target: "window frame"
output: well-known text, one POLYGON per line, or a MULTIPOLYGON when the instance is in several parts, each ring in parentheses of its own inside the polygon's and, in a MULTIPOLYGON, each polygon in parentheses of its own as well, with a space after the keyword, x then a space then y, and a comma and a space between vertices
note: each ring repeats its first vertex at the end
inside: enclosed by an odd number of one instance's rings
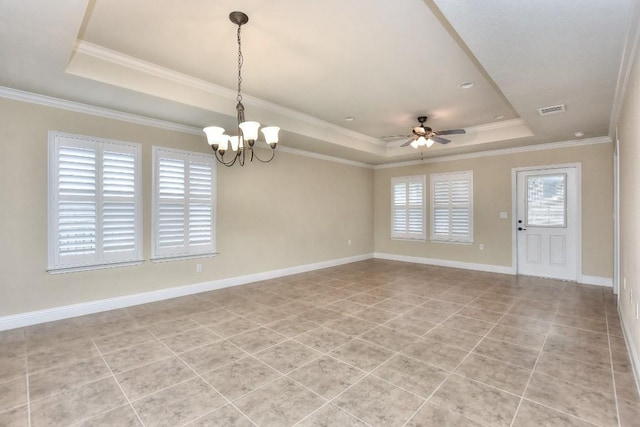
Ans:
POLYGON ((474 242, 473 238, 474 234, 473 225, 473 201, 474 197, 473 188, 473 170, 430 174, 430 213, 431 217, 430 222, 430 238, 431 242, 472 244, 474 242), (464 206, 468 208, 468 215, 469 233, 466 235, 456 236, 451 234, 451 211, 453 203, 449 197, 446 209, 449 209, 449 233, 446 235, 435 233, 435 222, 436 218, 435 213, 436 208, 435 197, 435 187, 436 183, 445 181, 450 185, 452 180, 468 179, 469 191, 469 197, 468 201, 464 206))
MULTIPOLYGON (((48 250, 47 271, 52 274, 91 270, 141 264, 143 260, 143 221, 142 184, 142 145, 137 143, 52 131, 48 131, 48 157, 47 184, 48 192, 47 215, 47 244, 48 250), (71 255, 68 262, 61 260, 59 241, 60 199, 65 197, 59 193, 60 151, 62 147, 91 150, 95 151, 95 196, 83 196, 86 201, 94 200, 96 213, 95 252, 93 256, 71 255), (107 254, 103 247, 104 205, 105 199, 116 204, 123 203, 127 200, 105 195, 104 180, 104 157, 105 147, 115 151, 110 152, 134 155, 134 181, 132 202, 134 206, 134 230, 133 249, 126 254, 107 254)), ((79 196, 67 196, 66 201, 80 200, 79 196)))
POLYGON ((391 210, 390 221, 390 235, 391 239, 396 240, 421 241, 426 241, 426 175, 417 175, 392 177, 390 183, 390 206, 391 210), (395 186, 399 183, 404 183, 407 185, 406 208, 406 216, 410 208, 409 200, 408 185, 417 183, 421 185, 422 189, 422 204, 421 208, 422 222, 422 231, 419 235, 408 232, 408 217, 407 220, 407 230, 404 232, 398 232, 394 231, 394 224, 396 216, 396 211, 398 208, 395 203, 395 186))
MULTIPOLYGON (((212 154, 177 149, 166 147, 152 146, 152 215, 151 228, 151 261, 156 262, 162 262, 209 257, 217 255, 217 234, 216 230, 217 216, 217 162, 212 154), (159 160, 162 155, 166 158, 188 162, 189 158, 211 166, 211 221, 212 233, 210 246, 202 250, 195 249, 187 244, 184 250, 167 251, 159 250, 159 205, 160 201, 159 186, 160 182, 159 173, 159 160)), ((189 209, 185 209, 184 214, 185 226, 188 226, 189 209)), ((185 196, 183 204, 188 207, 189 203, 189 197, 185 196)), ((188 166, 185 170, 185 183, 188 179, 188 166)), ((185 233, 185 242, 189 238, 185 233)), ((189 191, 185 189, 185 195, 189 191)))

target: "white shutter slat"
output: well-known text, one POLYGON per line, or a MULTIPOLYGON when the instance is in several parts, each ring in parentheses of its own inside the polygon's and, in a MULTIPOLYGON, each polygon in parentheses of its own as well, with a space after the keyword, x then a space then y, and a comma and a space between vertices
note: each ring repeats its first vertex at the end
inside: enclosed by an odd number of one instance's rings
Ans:
POLYGON ((118 197, 135 198, 135 169, 136 163, 134 155, 114 152, 109 152, 105 151, 103 154, 103 197, 118 197))
POLYGON ((161 198, 168 198, 183 199, 185 196, 185 168, 184 161, 164 158, 161 158, 158 165, 159 187, 158 193, 161 198))
POLYGON ((134 202, 120 203, 107 203, 103 203, 103 245, 104 251, 108 253, 123 252, 133 252, 136 248, 136 211, 134 202))
POLYGON ((185 210, 183 204, 160 203, 158 214, 158 223, 157 227, 158 231, 158 245, 162 248, 185 247, 185 210))
POLYGON ((58 249, 60 257, 65 257, 96 254, 96 206, 94 202, 67 202, 61 201, 58 205, 58 249))
POLYGON ((90 197, 94 197, 96 193, 96 150, 72 147, 60 147, 58 154, 58 195, 60 198, 80 196, 90 197))

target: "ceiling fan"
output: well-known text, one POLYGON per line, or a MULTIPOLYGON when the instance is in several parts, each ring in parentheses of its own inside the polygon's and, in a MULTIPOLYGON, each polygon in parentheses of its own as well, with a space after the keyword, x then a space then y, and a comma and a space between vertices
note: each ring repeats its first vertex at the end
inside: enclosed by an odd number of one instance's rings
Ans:
POLYGON ((434 131, 429 127, 424 124, 428 118, 427 116, 421 116, 417 118, 420 125, 413 128, 412 131, 413 137, 400 146, 403 147, 410 145, 415 148, 423 146, 431 147, 435 141, 444 145, 452 141, 441 137, 441 135, 464 134, 467 132, 463 129, 456 129, 440 131, 434 131))

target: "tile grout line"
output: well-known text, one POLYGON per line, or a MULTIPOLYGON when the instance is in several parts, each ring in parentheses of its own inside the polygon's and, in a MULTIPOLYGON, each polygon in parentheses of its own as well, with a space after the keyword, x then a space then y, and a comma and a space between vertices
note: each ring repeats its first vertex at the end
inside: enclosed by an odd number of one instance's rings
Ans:
MULTIPOLYGON (((315 410, 308 414, 300 420, 295 423, 294 426, 298 424, 327 405, 333 405, 337 407, 367 425, 371 425, 370 424, 345 409, 335 405, 332 401, 337 395, 330 399, 325 398, 304 384, 289 376, 289 374, 318 360, 325 356, 337 361, 345 364, 362 372, 364 375, 356 380, 354 384, 358 382, 367 375, 367 371, 366 371, 345 361, 340 360, 328 353, 323 352, 297 340, 295 338, 324 326, 320 324, 318 327, 314 328, 309 331, 301 333, 288 339, 288 341, 292 341, 319 353, 321 354, 287 373, 281 371, 258 358, 256 359, 282 374, 282 376, 262 385, 255 389, 237 398, 238 399, 250 394, 263 387, 283 377, 292 381, 313 393, 323 399, 325 403, 315 410)), ((282 343, 282 342, 259 351, 262 352, 268 349, 276 346, 282 343)), ((349 336, 349 342, 356 338, 343 333, 345 335, 349 336)), ((332 351, 347 343, 345 343, 332 349, 332 351)), ((256 357, 254 356, 259 353, 254 353, 251 357, 256 357)), ((271 330, 266 324, 264 327, 271 330)))
MULTIPOLYGON (((361 382, 366 378, 373 374, 374 371, 397 355, 401 354, 401 351, 395 351, 392 355, 376 366, 355 382, 340 393, 332 398, 331 401, 332 402, 357 384, 361 382)), ((399 387, 391 382, 381 379, 385 382, 413 395, 418 397, 423 400, 415 412, 409 417, 405 423, 409 422, 431 397, 446 381, 450 377, 450 372, 445 379, 441 383, 427 399, 414 393, 399 387)), ((450 318, 454 316, 466 307, 471 301, 463 306, 459 309, 439 322, 435 324, 434 328, 429 329, 431 330, 440 325, 450 318)), ((369 329, 363 333, 356 336, 357 338, 370 331, 369 329)), ((397 316, 383 323, 383 324, 388 322, 399 316, 397 316)), ((421 362, 431 366, 428 362, 420 361, 421 362)), ((430 331, 428 331, 419 338, 423 337, 430 331)), ((375 378, 379 378, 377 376, 373 375, 375 378)), ((418 306, 422 306, 424 303, 418 306)), ((411 358, 417 360, 419 359, 411 358)))
MULTIPOLYGON (((27 401, 27 415, 28 427, 31 427, 32 421, 31 407, 30 386, 29 370, 28 357, 28 348, 25 341, 25 369, 27 401)), ((25 339, 26 341, 26 336, 25 339)))
POLYGON ((615 375, 613 363, 613 351, 611 347, 611 338, 609 332, 609 319, 606 312, 606 307, 605 310, 605 321, 607 332, 607 336, 609 353, 609 357, 613 388, 615 405, 616 410, 616 414, 618 426, 621 426, 620 412, 617 391, 615 375))
MULTIPOLYGON (((547 339, 550 334, 551 328, 549 328, 545 334, 545 337, 539 351, 535 362, 526 384, 519 402, 510 424, 510 427, 513 427, 514 423, 516 419, 524 398, 537 367, 539 361, 544 349, 547 339)), ((557 316, 560 309, 560 305, 555 309, 554 317, 557 316)), ((563 293, 565 287, 563 286, 563 293)))
MULTIPOLYGON (((131 401, 118 380, 116 376, 104 357, 104 356, 92 338, 92 342, 103 362, 109 371, 113 379, 116 383, 126 399, 128 404, 134 412, 135 415, 142 425, 144 427, 145 425, 138 412, 133 405, 131 401)), ((103 412, 106 413, 116 408, 112 408, 107 411, 103 412)), ((88 418, 89 419, 101 414, 97 414, 92 417, 88 418)))
MULTIPOLYGON (((435 395, 451 376, 457 368, 469 355, 473 350, 482 340, 481 338, 476 344, 467 354, 453 371, 442 370, 445 372, 448 372, 443 380, 432 392, 408 419, 402 426, 406 426, 427 404, 437 405, 434 403, 430 402, 431 398, 435 395)), ((424 337, 431 331, 439 326, 441 326, 449 319, 453 317, 474 301, 481 297, 478 295, 470 301, 462 306, 460 309, 448 317, 444 319, 424 334, 421 336, 424 337)), ((434 366, 427 362, 424 362, 431 366, 434 366)))
MULTIPOLYGON (((230 400, 222 393, 205 379, 190 365, 181 358, 180 355, 167 346, 166 344, 159 339, 162 345, 164 345, 177 359, 191 370, 198 378, 204 382, 223 398, 227 403, 232 406, 241 414, 257 426, 258 424, 253 421, 254 420, 242 411, 230 400)), ((225 406, 224 404, 207 413, 197 418, 190 420, 182 424, 184 425, 194 421, 207 415, 225 406)), ((192 378, 183 381, 172 385, 165 388, 164 390, 168 389, 175 386, 186 382, 191 380, 192 378)), ((233 343, 234 342, 229 341, 232 345, 238 348, 243 352, 248 353, 244 350, 233 343)), ((163 390, 159 390, 149 395, 155 394, 163 390)), ((152 332, 151 332, 154 336, 156 335, 152 332)))

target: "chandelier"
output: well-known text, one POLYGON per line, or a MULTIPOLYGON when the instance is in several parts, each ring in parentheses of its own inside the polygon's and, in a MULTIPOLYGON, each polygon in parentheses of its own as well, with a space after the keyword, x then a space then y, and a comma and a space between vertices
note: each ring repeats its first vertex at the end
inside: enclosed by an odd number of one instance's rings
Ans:
POLYGON ((205 127, 203 130, 218 162, 229 167, 237 163, 243 167, 247 158, 251 161, 255 159, 264 163, 270 162, 275 157, 275 150, 278 140, 279 127, 273 126, 263 127, 262 132, 266 142, 271 147, 271 156, 267 159, 261 159, 253 148, 258 138, 258 131, 260 127, 260 123, 253 121, 245 121, 241 90, 243 57, 241 47, 241 26, 248 22, 248 16, 242 12, 234 11, 229 16, 230 21, 238 26, 237 32, 238 54, 238 77, 236 114, 237 112, 237 136, 230 136, 224 133, 224 128, 215 126, 205 127), (225 159, 225 154, 229 151, 230 147, 231 152, 225 159))

